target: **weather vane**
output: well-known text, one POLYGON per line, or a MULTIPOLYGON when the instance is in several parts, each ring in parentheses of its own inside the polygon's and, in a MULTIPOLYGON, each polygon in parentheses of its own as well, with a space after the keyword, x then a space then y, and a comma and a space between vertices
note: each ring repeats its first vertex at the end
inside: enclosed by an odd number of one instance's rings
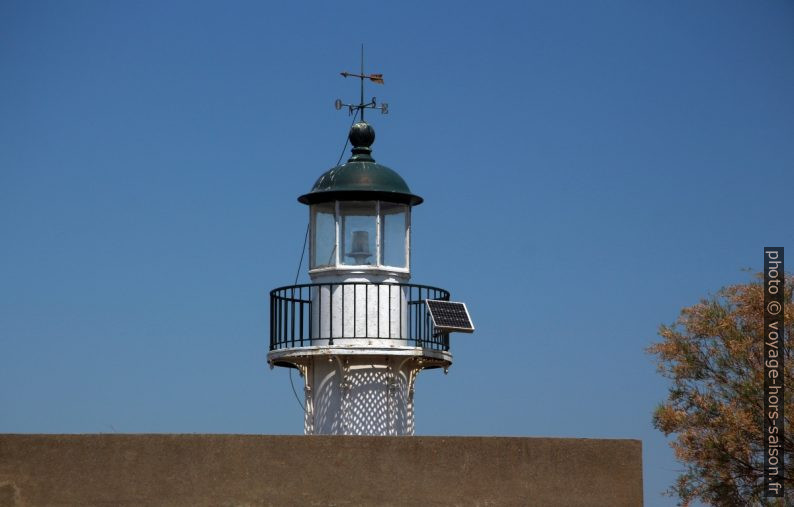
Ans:
POLYGON ((344 104, 340 98, 335 101, 335 108, 340 111, 343 107, 347 107, 351 116, 354 111, 360 111, 361 121, 364 121, 364 112, 366 108, 375 109, 380 109, 382 114, 388 114, 388 104, 382 102, 379 106, 376 102, 376 98, 374 96, 369 103, 364 103, 364 81, 368 79, 376 84, 384 84, 383 74, 370 74, 368 75, 364 73, 364 48, 362 43, 361 50, 361 69, 359 74, 346 72, 341 72, 342 77, 356 77, 360 79, 360 100, 359 104, 344 104))

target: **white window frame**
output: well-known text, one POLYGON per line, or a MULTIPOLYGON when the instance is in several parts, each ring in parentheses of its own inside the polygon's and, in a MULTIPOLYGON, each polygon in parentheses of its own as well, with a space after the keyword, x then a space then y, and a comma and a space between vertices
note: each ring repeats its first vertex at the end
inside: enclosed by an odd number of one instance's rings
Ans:
POLYGON ((329 266, 315 267, 315 249, 313 244, 316 224, 315 213, 310 209, 310 254, 309 274, 316 274, 327 272, 353 271, 384 272, 389 272, 403 274, 410 274, 411 213, 411 206, 406 204, 405 221, 404 227, 406 236, 404 240, 406 267, 398 267, 381 264, 381 238, 382 234, 381 201, 377 199, 375 209, 376 215, 375 264, 359 265, 353 265, 341 264, 339 259, 341 243, 345 239, 341 237, 341 201, 336 200, 334 204, 334 220, 335 228, 334 251, 334 264, 329 266))
POLYGON ((334 269, 338 262, 338 225, 337 218, 339 207, 335 201, 334 210, 334 244, 333 248, 334 255, 333 262, 329 265, 324 265, 320 267, 316 267, 316 246, 315 242, 317 222, 316 221, 316 212, 315 205, 309 206, 309 246, 309 271, 312 272, 321 270, 334 269))

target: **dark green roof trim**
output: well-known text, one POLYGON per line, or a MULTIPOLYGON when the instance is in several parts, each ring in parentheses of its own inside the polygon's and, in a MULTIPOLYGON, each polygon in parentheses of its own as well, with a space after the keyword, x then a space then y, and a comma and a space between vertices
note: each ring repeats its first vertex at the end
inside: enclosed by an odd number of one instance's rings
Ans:
POLYGON ((421 204, 424 199, 411 193, 410 189, 401 176, 390 168, 373 162, 356 161, 351 159, 348 163, 331 169, 319 177, 310 192, 299 197, 299 202, 306 204, 311 204, 336 200, 380 200, 415 205, 421 204))
POLYGON ((374 130, 368 123, 360 122, 353 125, 349 134, 349 139, 353 147, 352 151, 353 155, 345 164, 330 169, 318 178, 310 192, 299 197, 299 203, 312 204, 337 200, 378 200, 415 205, 421 204, 424 199, 412 193, 404 180, 396 171, 375 162, 371 155, 371 146, 375 138, 374 130))

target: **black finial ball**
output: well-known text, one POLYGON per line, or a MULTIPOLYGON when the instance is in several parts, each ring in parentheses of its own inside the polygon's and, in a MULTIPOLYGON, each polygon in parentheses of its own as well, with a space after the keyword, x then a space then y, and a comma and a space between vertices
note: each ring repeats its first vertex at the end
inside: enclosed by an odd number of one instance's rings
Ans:
POLYGON ((373 143, 375 139, 375 132, 372 126, 365 122, 356 122, 351 128, 349 135, 349 140, 354 147, 370 147, 373 143))

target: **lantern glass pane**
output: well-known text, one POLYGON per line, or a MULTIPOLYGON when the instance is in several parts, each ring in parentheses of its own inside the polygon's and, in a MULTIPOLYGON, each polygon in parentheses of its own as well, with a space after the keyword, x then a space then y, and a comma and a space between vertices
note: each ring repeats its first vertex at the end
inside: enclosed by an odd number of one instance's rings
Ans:
POLYGON ((380 206, 381 214, 381 264, 386 266, 402 268, 407 267, 407 242, 408 228, 407 223, 408 209, 408 205, 381 202, 380 206))
POLYGON ((312 225, 313 229, 312 233, 311 250, 311 268, 316 268, 335 265, 336 252, 336 236, 335 213, 335 203, 331 202, 312 205, 312 225))
POLYGON ((340 229, 341 240, 340 263, 346 265, 374 265, 376 260, 376 202, 340 202, 340 229))

